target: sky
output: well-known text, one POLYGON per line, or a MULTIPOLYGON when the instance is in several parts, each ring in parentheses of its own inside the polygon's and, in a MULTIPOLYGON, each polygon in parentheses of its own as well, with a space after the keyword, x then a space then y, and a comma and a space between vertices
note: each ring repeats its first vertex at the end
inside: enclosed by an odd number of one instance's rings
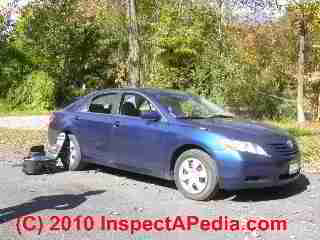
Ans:
POLYGON ((27 4, 30 0, 0 0, 0 9, 3 8, 8 7, 10 6, 15 7, 15 5, 18 7, 22 7, 27 4))
MULTIPOLYGON (((2 9, 6 9, 11 8, 11 10, 15 10, 24 6, 28 4, 31 0, 0 0, 0 15, 2 9)), ((18 17, 18 12, 16 11, 10 11, 9 13, 9 17, 7 14, 9 24, 15 23, 17 21, 18 17)))
POLYGON ((250 22, 263 22, 281 17, 286 13, 286 7, 288 4, 289 0, 225 0, 230 7, 233 11, 233 16, 240 19, 240 20, 244 20, 250 22))
MULTIPOLYGON (((282 16, 285 12, 285 5, 287 5, 289 0, 228 0, 224 0, 226 7, 233 9, 233 14, 236 18, 243 19, 250 22, 262 22, 282 16), (273 7, 267 5, 266 2, 274 2, 273 7), (279 8, 274 7, 276 1, 279 8)), ((14 9, 25 6, 29 2, 33 0, 0 0, 0 10, 11 5, 14 9)), ((15 15, 11 16, 12 20, 16 20, 17 16, 15 15)), ((213 3, 216 0, 212 0, 213 3)))

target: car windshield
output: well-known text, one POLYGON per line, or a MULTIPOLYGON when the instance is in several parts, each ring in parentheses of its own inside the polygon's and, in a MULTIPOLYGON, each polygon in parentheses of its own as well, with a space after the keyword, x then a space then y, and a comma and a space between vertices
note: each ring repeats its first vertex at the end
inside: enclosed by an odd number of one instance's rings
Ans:
POLYGON ((219 106, 210 102, 202 97, 192 95, 174 94, 170 94, 166 95, 159 95, 158 100, 161 105, 164 106, 170 115, 176 118, 203 118, 224 117, 232 117, 232 115, 219 106))

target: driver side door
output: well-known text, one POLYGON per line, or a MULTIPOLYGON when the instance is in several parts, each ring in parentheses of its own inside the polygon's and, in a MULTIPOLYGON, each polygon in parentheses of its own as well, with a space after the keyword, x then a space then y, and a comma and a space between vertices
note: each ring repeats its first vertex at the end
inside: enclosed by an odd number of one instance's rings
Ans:
POLYGON ((115 164, 120 168, 150 175, 161 176, 163 168, 163 163, 165 155, 165 151, 164 147, 166 139, 166 134, 168 130, 168 125, 164 118, 163 118, 158 121, 146 120, 141 118, 141 114, 144 112, 153 111, 158 111, 153 103, 145 97, 137 93, 123 93, 119 110, 119 115, 116 117, 112 136, 115 150, 117 153, 117 161, 115 164))

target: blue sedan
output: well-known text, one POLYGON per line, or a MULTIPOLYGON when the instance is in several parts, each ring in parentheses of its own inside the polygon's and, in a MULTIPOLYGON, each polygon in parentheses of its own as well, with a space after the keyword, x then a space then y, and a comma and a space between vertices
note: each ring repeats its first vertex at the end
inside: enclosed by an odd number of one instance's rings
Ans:
POLYGON ((95 92, 78 100, 60 111, 53 113, 50 119, 48 135, 49 145, 49 153, 55 157, 59 157, 66 168, 70 170, 78 170, 82 168, 88 163, 92 163, 175 181, 177 187, 185 197, 197 200, 205 200, 211 198, 219 189, 234 190, 246 188, 259 188, 283 185, 295 180, 300 176, 300 152, 295 140, 284 131, 267 125, 250 121, 243 121, 202 97, 179 91, 154 89, 109 89, 95 92))

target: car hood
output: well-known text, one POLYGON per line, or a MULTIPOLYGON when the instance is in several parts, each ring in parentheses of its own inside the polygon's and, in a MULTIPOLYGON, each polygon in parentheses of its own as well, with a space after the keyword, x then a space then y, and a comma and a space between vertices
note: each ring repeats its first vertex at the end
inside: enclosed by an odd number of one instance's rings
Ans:
POLYGON ((199 128, 229 137, 241 140, 250 140, 254 139, 268 141, 291 138, 285 130, 272 126, 268 124, 234 118, 216 118, 214 119, 187 119, 182 120, 184 123, 189 124, 193 127, 199 128))

